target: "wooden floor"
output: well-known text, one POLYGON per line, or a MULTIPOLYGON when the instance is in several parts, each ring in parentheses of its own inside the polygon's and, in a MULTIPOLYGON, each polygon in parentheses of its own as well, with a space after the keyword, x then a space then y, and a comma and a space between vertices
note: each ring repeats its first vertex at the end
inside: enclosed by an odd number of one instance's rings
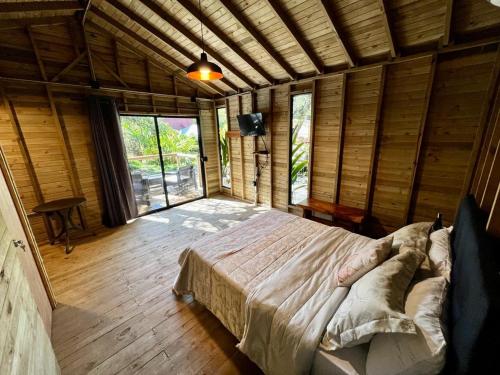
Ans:
POLYGON ((194 202, 170 210, 140 218, 133 223, 80 242, 71 255, 65 255, 61 246, 43 246, 42 253, 60 306, 54 311, 53 328, 53 343, 63 374, 202 374, 254 374, 260 371, 235 348, 236 340, 207 309, 187 297, 177 300, 170 291, 179 268, 177 261, 179 254, 191 241, 227 227, 266 210, 244 203, 218 197, 194 202))

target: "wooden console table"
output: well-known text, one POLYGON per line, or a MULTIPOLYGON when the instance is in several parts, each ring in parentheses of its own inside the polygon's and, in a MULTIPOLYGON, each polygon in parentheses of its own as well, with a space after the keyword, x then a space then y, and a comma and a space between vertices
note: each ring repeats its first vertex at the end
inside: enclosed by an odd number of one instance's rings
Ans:
POLYGON ((45 215, 49 223, 48 234, 51 245, 64 236, 65 244, 65 251, 68 255, 73 249, 75 247, 70 245, 70 239, 69 234, 70 230, 75 229, 86 231, 85 224, 81 210, 81 205, 87 200, 82 197, 76 197, 70 198, 56 200, 44 203, 33 208, 33 211, 45 215), (50 218, 59 219, 60 225, 60 232, 55 236, 50 218), (72 219, 72 212, 76 208, 79 218, 79 224, 75 224, 72 219))
POLYGON ((359 233, 363 224, 366 219, 366 215, 365 211, 361 209, 324 201, 312 198, 309 198, 297 204, 297 206, 303 208, 303 217, 309 219, 321 222, 328 225, 335 225, 337 220, 348 223, 353 232, 359 233), (313 216, 313 212, 326 214, 332 216, 332 221, 319 218, 313 216))

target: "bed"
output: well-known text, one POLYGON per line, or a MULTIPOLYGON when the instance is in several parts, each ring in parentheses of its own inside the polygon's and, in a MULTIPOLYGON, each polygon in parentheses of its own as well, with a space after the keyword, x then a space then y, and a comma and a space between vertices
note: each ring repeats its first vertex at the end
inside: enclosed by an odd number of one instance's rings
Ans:
MULTIPOLYGON (((272 209, 267 213, 198 241, 182 252, 179 261, 181 268, 173 289, 176 294, 192 294, 196 300, 206 306, 240 342, 239 348, 268 373, 279 373, 284 364, 294 370, 287 373, 340 374, 364 374, 369 343, 333 351, 325 350, 319 343, 328 323, 346 297, 350 288, 339 284, 335 276, 353 251, 373 243, 372 239, 355 234, 340 228, 330 227, 272 209)), ((484 282, 484 268, 479 260, 489 256, 495 244, 482 233, 480 215, 471 196, 462 203, 452 237, 453 253, 457 263, 452 272, 452 285, 450 289, 449 338, 448 361, 445 371, 449 373, 467 373, 483 359, 482 353, 489 352, 479 343, 493 339, 491 334, 485 334, 484 323, 492 326, 497 305, 493 284, 498 283, 498 278, 484 282), (478 293, 470 293, 471 284, 485 292, 480 295, 478 308, 470 308, 470 300, 478 301, 478 293), (470 268, 471 259, 476 259, 477 269, 470 268), (482 312, 477 320, 478 310, 482 312)), ((489 262, 489 274, 494 273, 494 262, 489 262)))

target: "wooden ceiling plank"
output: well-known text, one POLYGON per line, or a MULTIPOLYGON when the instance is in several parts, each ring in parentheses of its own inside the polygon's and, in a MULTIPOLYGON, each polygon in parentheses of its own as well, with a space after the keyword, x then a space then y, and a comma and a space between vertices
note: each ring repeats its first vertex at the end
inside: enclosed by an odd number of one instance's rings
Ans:
POLYGON ((293 39, 300 48, 305 56, 313 67, 317 74, 321 74, 323 71, 323 67, 319 59, 312 49, 307 43, 301 34, 300 30, 293 23, 287 15, 285 11, 278 2, 277 0, 265 0, 270 7, 273 11, 274 15, 278 18, 285 27, 293 39))
POLYGON ((445 46, 449 45, 450 42, 452 38, 452 26, 453 8, 453 4, 454 4, 453 0, 446 0, 446 9, 445 18, 444 33, 442 39, 442 45, 445 46))
POLYGON ((288 63, 274 48, 264 36, 259 32, 257 30, 245 16, 234 5, 231 0, 219 0, 225 8, 238 22, 252 37, 269 55, 288 75, 292 79, 297 78, 297 73, 288 63))
POLYGON ((50 11, 73 10, 77 11, 79 10, 83 10, 84 8, 80 2, 76 0, 66 0, 64 1, 37 1, 15 2, 6 2, 0 3, 0 13, 16 13, 20 12, 41 11, 50 11))
POLYGON ((330 27, 335 35, 343 52, 348 63, 349 67, 353 67, 356 65, 353 58, 353 54, 348 45, 346 41, 346 37, 342 33, 336 22, 336 18, 333 12, 331 5, 325 0, 318 0, 318 4, 319 4, 322 10, 325 15, 330 27))
MULTIPOLYGON (((270 84, 274 83, 275 79, 268 73, 233 41, 228 37, 226 33, 220 29, 211 21, 207 17, 203 17, 203 25, 215 35, 222 41, 235 53, 251 67, 270 84)), ((199 11, 189 0, 177 0, 179 4, 196 18, 200 20, 199 11)))
MULTIPOLYGON (((128 17, 133 21, 138 24, 149 32, 157 38, 161 40, 171 48, 183 55, 186 58, 193 62, 199 60, 196 56, 187 50, 172 39, 164 34, 154 26, 147 21, 146 20, 118 1, 116 0, 105 0, 110 4, 128 17)), ((232 89, 237 92, 239 91, 239 87, 235 84, 230 81, 226 78, 222 78, 221 81, 225 84, 232 89)), ((181 65, 183 70, 185 70, 185 67, 181 65)))
MULTIPOLYGON (((185 72, 185 67, 162 50, 143 38, 134 33, 127 28, 110 17, 106 14, 95 7, 91 7, 90 11, 95 15, 129 37, 163 58, 168 61, 182 71, 185 72)), ((209 92, 214 93, 214 92, 221 95, 225 95, 224 91, 211 83, 199 81, 199 84, 205 87, 209 92)), ((106 30, 92 22, 87 21, 87 25, 91 22, 92 26, 105 32, 114 37, 117 37, 108 30, 106 30)), ((120 40, 120 44, 132 50, 137 50, 132 46, 123 40, 120 40)), ((173 74, 181 76, 178 72, 173 74)))
POLYGON ((393 37, 393 35, 390 21, 385 2, 385 0, 379 0, 379 4, 382 17, 382 19, 384 27, 386 33, 391 57, 394 58, 398 56, 395 41, 393 37))
MULTIPOLYGON (((173 17, 168 14, 160 5, 151 0, 140 0, 141 2, 157 15, 197 46, 201 49, 202 47, 202 41, 198 38, 181 23, 173 17)), ((252 88, 257 86, 257 84, 247 77, 238 69, 221 55, 210 47, 206 45, 205 47, 205 51, 224 66, 236 76, 252 88)))

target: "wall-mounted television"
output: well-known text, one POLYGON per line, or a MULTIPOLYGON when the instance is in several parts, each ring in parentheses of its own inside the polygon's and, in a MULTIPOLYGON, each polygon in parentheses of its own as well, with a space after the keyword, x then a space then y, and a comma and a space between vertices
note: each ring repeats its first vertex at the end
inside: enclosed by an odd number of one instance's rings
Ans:
POLYGON ((265 136, 265 130, 262 113, 251 113, 249 114, 238 115, 237 117, 239 125, 240 131, 241 136, 265 136))

